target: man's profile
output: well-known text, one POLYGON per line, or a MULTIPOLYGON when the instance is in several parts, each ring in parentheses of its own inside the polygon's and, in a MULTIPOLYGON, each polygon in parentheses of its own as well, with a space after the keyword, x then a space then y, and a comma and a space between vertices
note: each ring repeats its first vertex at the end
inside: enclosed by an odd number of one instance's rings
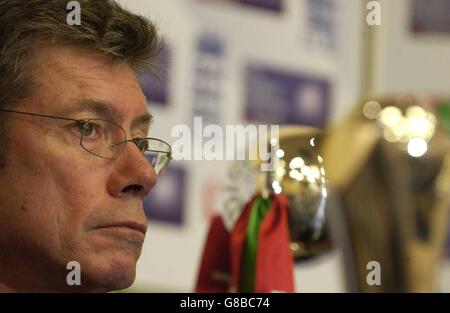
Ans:
POLYGON ((122 289, 131 285, 135 279, 136 263, 140 255, 147 227, 147 220, 142 207, 142 199, 153 187, 159 174, 170 160, 170 146, 161 140, 147 137, 152 117, 147 109, 147 101, 138 83, 137 72, 153 67, 149 61, 160 50, 161 42, 154 25, 146 19, 128 12, 111 0, 80 0, 81 14, 81 25, 67 25, 67 0, 2 0, 0 8, 0 291, 108 291, 122 289), (67 282, 68 262, 76 262, 80 265, 81 283, 70 286, 67 282))

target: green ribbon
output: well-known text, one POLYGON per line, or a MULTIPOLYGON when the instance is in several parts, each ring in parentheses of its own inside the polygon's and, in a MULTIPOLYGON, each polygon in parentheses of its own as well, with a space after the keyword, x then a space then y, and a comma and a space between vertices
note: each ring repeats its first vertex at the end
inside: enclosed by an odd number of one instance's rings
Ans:
POLYGON ((446 134, 450 134, 450 99, 439 104, 438 109, 438 117, 440 121, 442 128, 448 133, 446 134))
POLYGON ((271 199, 267 199, 260 197, 256 197, 252 206, 245 239, 240 274, 240 292, 254 292, 256 271, 256 264, 258 244, 260 226, 271 206, 271 199))

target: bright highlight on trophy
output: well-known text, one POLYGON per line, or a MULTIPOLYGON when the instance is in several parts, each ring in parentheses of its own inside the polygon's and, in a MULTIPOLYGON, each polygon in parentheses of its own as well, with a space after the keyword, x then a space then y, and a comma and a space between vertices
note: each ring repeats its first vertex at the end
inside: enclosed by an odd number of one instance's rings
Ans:
POLYGON ((375 101, 368 101, 363 108, 363 113, 366 118, 376 121, 379 126, 383 128, 383 136, 388 142, 395 143, 399 143, 398 147, 405 149, 411 157, 420 157, 425 154, 428 148, 428 143, 435 133, 436 121, 434 114, 417 105, 409 107, 403 112, 400 108, 393 106, 387 106, 381 109, 381 105, 375 101))

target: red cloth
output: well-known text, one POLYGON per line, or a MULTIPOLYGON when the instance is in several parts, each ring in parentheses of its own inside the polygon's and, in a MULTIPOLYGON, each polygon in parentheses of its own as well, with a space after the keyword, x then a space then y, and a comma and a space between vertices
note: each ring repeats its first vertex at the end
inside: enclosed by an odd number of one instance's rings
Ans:
MULTIPOLYGON (((215 216, 212 220, 205 246, 195 292, 228 292, 232 290, 239 291, 240 271, 242 251, 244 245, 248 222, 253 202, 258 195, 252 198, 246 205, 242 213, 230 234, 224 226, 221 216, 215 216), (222 280, 223 274, 230 276, 228 281, 222 280)), ((255 288, 255 292, 294 292, 293 257, 291 252, 288 225, 288 202, 286 197, 282 195, 271 195, 272 201, 272 206, 261 224, 258 245, 255 288)))
POLYGON ((197 282, 195 292, 203 293, 208 292, 228 292, 230 287, 230 280, 219 279, 223 276, 230 275, 230 266, 229 262, 230 258, 230 252, 229 248, 230 236, 223 223, 222 217, 219 215, 215 215, 212 219, 204 250, 197 282))

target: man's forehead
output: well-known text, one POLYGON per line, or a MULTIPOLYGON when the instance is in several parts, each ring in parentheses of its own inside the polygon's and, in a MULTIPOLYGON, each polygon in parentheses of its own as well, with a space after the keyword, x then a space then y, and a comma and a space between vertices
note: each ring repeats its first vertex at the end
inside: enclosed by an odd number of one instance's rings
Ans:
MULTIPOLYGON (((96 86, 102 87, 106 84, 115 84, 116 88, 122 86, 130 91, 134 91, 139 85, 136 73, 124 62, 114 62, 109 56, 103 55, 89 50, 74 47, 56 46, 43 46, 35 49, 32 58, 36 64, 38 69, 38 79, 41 77, 45 79, 56 80, 64 79, 66 81, 83 87, 96 86)), ((143 94, 138 94, 138 96, 143 96, 143 94)))
POLYGON ((71 69, 82 68, 91 68, 93 69, 101 67, 109 67, 112 63, 112 59, 105 55, 86 49, 73 46, 51 45, 40 44, 33 49, 32 57, 38 64, 47 65, 52 64, 54 69, 71 68, 71 69))
POLYGON ((148 116, 141 119, 151 121, 152 117, 147 111, 147 102, 134 71, 124 63, 113 63, 105 57, 84 49, 69 47, 42 47, 36 51, 37 60, 40 66, 40 71, 38 78, 43 81, 42 87, 45 94, 50 88, 56 93, 60 94, 63 99, 58 105, 58 111, 64 111, 69 114, 84 111, 91 111, 105 117, 114 118, 114 120, 123 121, 132 116, 148 116))

